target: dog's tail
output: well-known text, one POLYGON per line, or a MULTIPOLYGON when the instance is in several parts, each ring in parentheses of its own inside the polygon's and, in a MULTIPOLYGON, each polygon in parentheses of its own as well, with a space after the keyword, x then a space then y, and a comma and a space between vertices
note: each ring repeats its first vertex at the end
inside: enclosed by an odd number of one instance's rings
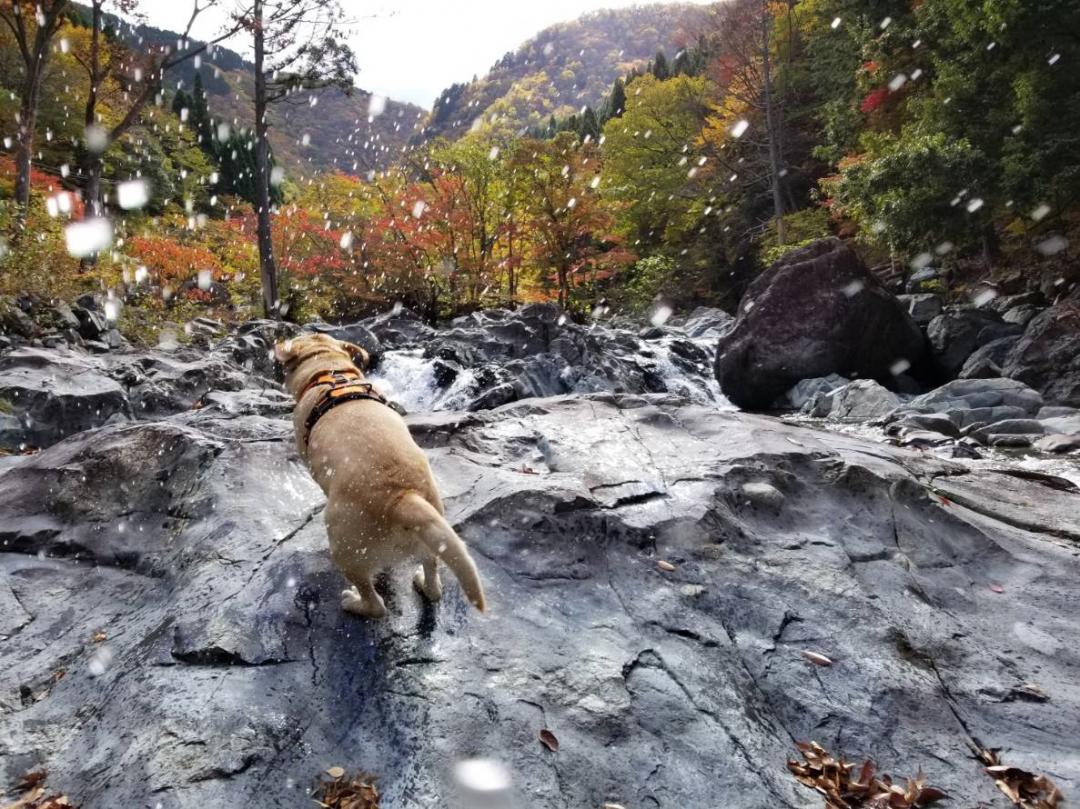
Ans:
POLYGON ((417 492, 409 492, 396 504, 395 513, 404 527, 414 528, 422 541, 456 576, 468 600, 480 611, 486 610, 486 603, 478 572, 465 544, 437 509, 417 492))

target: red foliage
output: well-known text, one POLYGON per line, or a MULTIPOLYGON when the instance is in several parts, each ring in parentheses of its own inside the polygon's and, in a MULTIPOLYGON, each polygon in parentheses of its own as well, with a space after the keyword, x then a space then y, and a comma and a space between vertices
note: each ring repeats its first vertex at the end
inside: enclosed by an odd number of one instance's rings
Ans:
POLYGON ((864 99, 859 109, 865 114, 869 114, 880 108, 886 101, 890 94, 890 90, 886 87, 882 87, 871 91, 864 99))
POLYGON ((208 269, 213 271, 216 277, 221 273, 221 266, 217 256, 204 247, 181 244, 170 238, 147 236, 135 236, 128 241, 128 250, 135 259, 143 263, 160 284, 177 286, 197 275, 199 270, 208 269))

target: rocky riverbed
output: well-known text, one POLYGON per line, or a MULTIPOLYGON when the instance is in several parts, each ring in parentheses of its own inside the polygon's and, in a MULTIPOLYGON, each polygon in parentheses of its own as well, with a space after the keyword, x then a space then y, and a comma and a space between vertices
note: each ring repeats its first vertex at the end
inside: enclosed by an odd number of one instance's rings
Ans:
MULTIPOLYGON (((784 766, 799 741, 813 740, 852 759, 870 757, 894 775, 924 773, 959 806, 1010 806, 972 753, 998 747, 1007 763, 1050 776, 1070 799, 1080 788, 1080 622, 1080 493, 1066 478, 1033 472, 1025 458, 1070 463, 1074 455, 995 446, 934 421, 947 441, 907 441, 889 425, 938 413, 961 422, 979 407, 1024 407, 1027 421, 1055 420, 1042 393, 1012 381, 938 395, 929 413, 911 395, 882 415, 875 436, 826 431, 818 423, 849 427, 828 405, 813 426, 735 411, 712 378, 711 346, 731 324, 723 313, 704 310, 660 326, 567 323, 549 306, 516 313, 482 313, 435 332, 403 312, 332 330, 377 351, 376 375, 406 407, 412 432, 431 457, 452 521, 470 544, 487 586, 491 611, 477 616, 451 584, 441 605, 428 607, 409 589, 404 569, 384 583, 392 618, 375 624, 340 613, 336 600, 343 583, 327 557, 321 494, 295 457, 288 418, 291 404, 274 381, 268 345, 291 328, 258 321, 226 334, 206 323, 197 348, 102 351, 23 344, 0 356, 1 440, 16 453, 0 459, 0 774, 8 788, 29 768, 45 766, 51 785, 85 807, 307 806, 312 778, 330 765, 373 773, 389 808, 446 806, 452 763, 477 756, 498 758, 510 768, 521 807, 821 806, 820 796, 798 784, 784 766), (542 728, 558 737, 557 753, 537 741, 542 728)), ((820 384, 809 400, 834 395, 840 382, 820 384)))

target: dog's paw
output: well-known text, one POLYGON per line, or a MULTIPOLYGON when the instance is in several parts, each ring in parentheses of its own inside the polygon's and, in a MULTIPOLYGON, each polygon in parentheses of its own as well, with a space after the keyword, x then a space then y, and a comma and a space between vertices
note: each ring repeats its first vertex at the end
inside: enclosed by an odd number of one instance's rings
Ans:
POLYGON ((387 611, 380 599, 374 602, 366 601, 354 586, 341 592, 341 607, 344 611, 364 617, 375 619, 386 617, 387 611))
POLYGON ((441 583, 437 573, 434 581, 430 586, 426 579, 422 565, 413 576, 413 584, 414 588, 430 601, 437 601, 441 599, 442 592, 441 583))

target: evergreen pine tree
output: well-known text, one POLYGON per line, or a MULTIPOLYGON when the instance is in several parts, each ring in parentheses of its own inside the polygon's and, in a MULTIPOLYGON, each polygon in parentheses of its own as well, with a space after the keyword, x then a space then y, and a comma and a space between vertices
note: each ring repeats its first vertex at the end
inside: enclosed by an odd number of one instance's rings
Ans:
POLYGON ((580 126, 580 134, 583 140, 587 136, 594 140, 598 139, 600 132, 600 125, 596 115, 591 107, 587 106, 582 116, 580 126))
POLYGON ((182 111, 187 108, 189 117, 190 115, 193 101, 190 95, 182 89, 178 89, 174 96, 172 104, 172 111, 178 117, 182 117, 182 111))
POLYGON ((606 118, 612 118, 621 117, 625 109, 626 101, 625 86, 622 78, 617 78, 614 83, 607 103, 606 118))
POLYGON ((201 72, 196 72, 193 91, 191 98, 191 106, 189 116, 189 122, 196 135, 201 147, 206 153, 214 154, 214 139, 212 135, 212 128, 210 115, 207 102, 207 97, 203 87, 201 72))
POLYGON ((658 51, 654 60, 651 71, 656 78, 662 81, 671 77, 671 71, 663 51, 658 51))

